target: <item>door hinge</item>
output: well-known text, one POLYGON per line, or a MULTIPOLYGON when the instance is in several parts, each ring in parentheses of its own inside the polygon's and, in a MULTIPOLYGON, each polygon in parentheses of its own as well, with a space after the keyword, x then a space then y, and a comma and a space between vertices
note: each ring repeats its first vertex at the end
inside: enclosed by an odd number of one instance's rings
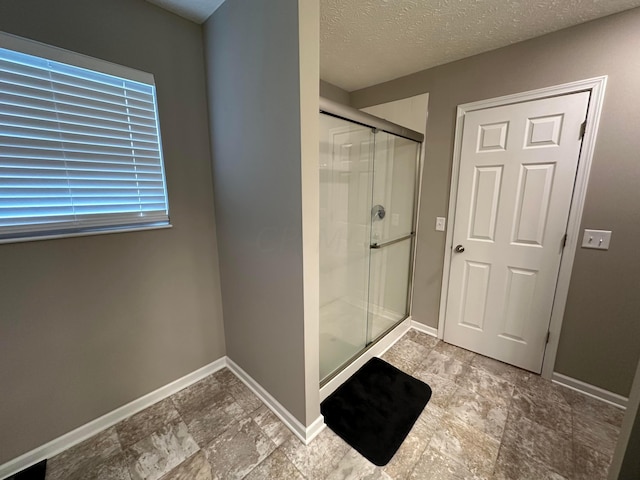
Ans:
POLYGON ((562 249, 564 249, 566 245, 567 241, 567 237, 568 237, 567 233, 565 233, 562 240, 562 249))
POLYGON ((580 139, 583 139, 586 131, 587 122, 586 120, 581 124, 580 135, 580 139))
POLYGON ((545 344, 548 344, 550 339, 550 331, 547 332, 546 340, 545 344))

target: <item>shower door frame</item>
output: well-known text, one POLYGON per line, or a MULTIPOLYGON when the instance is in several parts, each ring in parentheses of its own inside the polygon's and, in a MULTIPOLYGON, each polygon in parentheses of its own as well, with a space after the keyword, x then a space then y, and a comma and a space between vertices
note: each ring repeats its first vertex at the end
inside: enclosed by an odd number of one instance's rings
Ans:
MULTIPOLYGON (((405 315, 389 328, 374 339, 328 376, 320 381, 321 390, 357 360, 367 353, 370 349, 411 316, 411 309, 413 293, 414 266, 417 244, 416 240, 422 168, 421 161, 421 154, 424 147, 424 134, 404 127, 345 105, 320 97, 319 102, 319 113, 328 115, 370 128, 375 132, 382 131, 400 137, 414 141, 419 144, 415 161, 415 180, 413 206, 413 213, 411 233, 407 236, 391 240, 374 247, 369 238, 369 249, 380 249, 410 239, 411 243, 410 250, 406 307, 405 315)), ((375 146, 374 153, 373 166, 375 175, 375 146)), ((368 313, 366 322, 369 322, 368 313)), ((369 290, 371 281, 369 278, 369 290)))

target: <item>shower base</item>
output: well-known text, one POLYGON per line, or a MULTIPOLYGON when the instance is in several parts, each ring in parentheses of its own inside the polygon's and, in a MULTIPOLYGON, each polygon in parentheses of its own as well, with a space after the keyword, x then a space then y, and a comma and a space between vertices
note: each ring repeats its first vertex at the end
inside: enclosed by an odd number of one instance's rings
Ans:
POLYGON ((360 353, 371 341, 375 340, 390 329, 402 319, 399 315, 385 312, 375 313, 369 312, 370 342, 367 337, 367 309, 363 306, 355 305, 344 299, 338 299, 324 305, 320 309, 320 379, 323 381, 339 370, 354 357, 360 353))

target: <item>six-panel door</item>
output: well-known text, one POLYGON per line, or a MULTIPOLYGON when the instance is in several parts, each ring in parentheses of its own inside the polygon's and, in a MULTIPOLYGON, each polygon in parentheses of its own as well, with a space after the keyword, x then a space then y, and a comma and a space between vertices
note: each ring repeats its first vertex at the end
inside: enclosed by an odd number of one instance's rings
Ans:
POLYGON ((463 131, 449 282, 444 337, 447 342, 538 373, 541 369, 581 144, 581 126, 586 116, 590 93, 585 92, 470 112, 465 115, 463 131), (457 254, 454 248, 459 245, 465 250, 457 254))

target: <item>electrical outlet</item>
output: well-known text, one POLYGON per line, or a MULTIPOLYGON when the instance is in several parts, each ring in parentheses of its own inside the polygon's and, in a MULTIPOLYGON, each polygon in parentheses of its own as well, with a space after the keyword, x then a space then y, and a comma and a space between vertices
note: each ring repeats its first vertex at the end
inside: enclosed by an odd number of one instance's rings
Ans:
POLYGON ((445 231, 446 219, 445 217, 436 217, 436 221, 435 230, 438 231, 445 231))
POLYGON ((604 250, 608 250, 610 242, 612 231, 595 230, 585 229, 583 238, 582 247, 584 248, 588 248, 604 250))

